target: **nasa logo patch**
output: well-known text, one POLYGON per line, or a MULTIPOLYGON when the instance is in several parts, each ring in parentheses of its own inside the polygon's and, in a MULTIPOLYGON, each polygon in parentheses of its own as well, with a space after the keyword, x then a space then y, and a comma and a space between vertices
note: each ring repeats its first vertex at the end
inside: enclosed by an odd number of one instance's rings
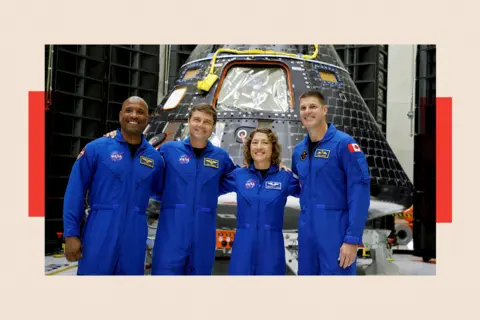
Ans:
POLYGON ((115 162, 121 161, 123 158, 123 153, 124 152, 120 153, 116 151, 113 151, 110 155, 111 160, 115 162))
POLYGON ((245 183, 245 187, 246 189, 250 189, 254 188, 256 184, 256 180, 255 179, 251 179, 249 180, 245 183))
POLYGON ((185 164, 189 163, 190 157, 189 155, 182 155, 179 159, 179 163, 181 164, 185 164))

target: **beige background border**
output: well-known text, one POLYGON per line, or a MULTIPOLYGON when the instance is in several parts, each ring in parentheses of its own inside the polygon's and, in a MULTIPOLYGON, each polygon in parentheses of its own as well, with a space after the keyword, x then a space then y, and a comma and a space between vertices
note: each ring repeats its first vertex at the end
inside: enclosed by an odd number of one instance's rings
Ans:
POLYGON ((467 1, 450 1, 445 4, 435 1, 358 1, 346 0, 324 4, 311 1, 268 1, 216 2, 184 1, 171 5, 156 3, 156 10, 146 1, 32 1, 3 2, 0 12, 1 56, 0 88, 4 98, 2 105, 3 124, 1 128, 5 141, 2 147, 2 174, 0 240, 2 246, 1 281, 2 304, 0 319, 36 319, 57 317, 67 319, 215 319, 219 318, 238 319, 258 318, 287 319, 389 318, 397 319, 441 316, 450 319, 458 313, 477 314, 478 287, 474 285, 479 260, 476 233, 469 231, 469 226, 479 226, 478 205, 472 205, 477 196, 478 170, 471 170, 468 162, 478 154, 476 146, 461 150, 461 146, 476 145, 476 137, 467 131, 478 127, 477 118, 478 34, 473 31, 478 23, 478 8, 466 5, 467 1), (229 43, 433 43, 437 43, 437 96, 454 96, 454 137, 453 144, 454 184, 462 187, 454 189, 454 224, 439 225, 437 235, 437 276, 332 278, 320 277, 242 278, 236 277, 120 278, 46 277, 43 273, 44 221, 40 218, 27 218, 28 145, 27 100, 29 90, 44 90, 44 43, 192 43, 229 43))

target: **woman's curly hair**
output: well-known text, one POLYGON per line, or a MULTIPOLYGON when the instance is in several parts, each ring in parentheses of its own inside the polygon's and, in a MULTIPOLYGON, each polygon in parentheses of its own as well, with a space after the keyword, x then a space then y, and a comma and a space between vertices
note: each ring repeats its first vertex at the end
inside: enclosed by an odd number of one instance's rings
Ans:
POLYGON ((253 159, 251 155, 250 149, 251 143, 253 138, 256 133, 263 133, 267 135, 269 140, 272 145, 272 156, 271 163, 275 165, 279 165, 281 161, 281 146, 278 142, 278 136, 269 128, 257 128, 251 132, 245 142, 243 151, 244 159, 244 164, 249 166, 253 163, 253 159))

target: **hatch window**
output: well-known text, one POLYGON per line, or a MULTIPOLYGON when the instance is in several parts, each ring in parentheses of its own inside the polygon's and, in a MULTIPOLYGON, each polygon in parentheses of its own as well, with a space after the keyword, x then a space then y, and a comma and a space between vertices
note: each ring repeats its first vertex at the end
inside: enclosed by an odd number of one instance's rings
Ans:
POLYGON ((291 96, 288 84, 288 76, 286 71, 283 67, 277 66, 253 66, 235 65, 228 69, 228 71, 222 82, 216 103, 216 107, 217 111, 233 111, 256 112, 260 111, 271 112, 287 112, 291 107, 291 96))

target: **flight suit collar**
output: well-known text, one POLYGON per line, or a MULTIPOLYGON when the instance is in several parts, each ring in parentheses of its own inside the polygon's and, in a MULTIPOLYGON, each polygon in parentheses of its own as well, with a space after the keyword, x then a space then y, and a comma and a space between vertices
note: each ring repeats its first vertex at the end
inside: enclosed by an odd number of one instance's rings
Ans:
MULTIPOLYGON (((128 144, 128 143, 124 138, 123 136, 120 128, 118 128, 116 132, 116 136, 115 137, 116 141, 120 142, 121 143, 128 144)), ((138 146, 138 150, 142 150, 146 148, 148 143, 145 136, 142 133, 141 138, 141 142, 139 148, 138 146)))
MULTIPOLYGON (((193 146, 192 146, 190 141, 190 137, 187 137, 183 142, 183 144, 193 152, 193 146)), ((208 152, 213 151, 214 147, 210 140, 207 140, 207 146, 206 144, 205 152, 208 152)))
MULTIPOLYGON (((319 141, 314 144, 324 143, 332 139, 335 135, 337 130, 333 123, 327 123, 328 127, 328 128, 323 138, 319 141)), ((308 147, 310 138, 308 132, 303 141, 306 147, 308 147)))
MULTIPOLYGON (((279 167, 276 165, 272 164, 269 169, 267 173, 268 174, 274 173, 279 171, 279 167)), ((249 171, 256 173, 258 170, 254 168, 254 163, 252 162, 249 167, 249 171)))

